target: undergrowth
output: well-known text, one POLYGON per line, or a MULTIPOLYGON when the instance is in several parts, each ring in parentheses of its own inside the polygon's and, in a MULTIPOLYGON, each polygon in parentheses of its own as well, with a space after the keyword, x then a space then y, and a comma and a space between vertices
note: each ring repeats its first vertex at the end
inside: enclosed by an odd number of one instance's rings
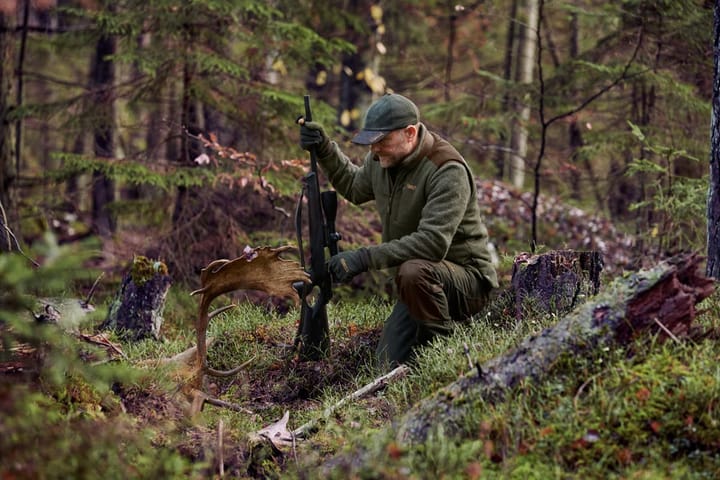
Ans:
MULTIPOLYGON (((377 478, 520 478, 527 479, 578 478, 707 479, 720 477, 720 413, 717 408, 720 395, 720 370, 717 351, 720 297, 716 294, 704 302, 705 313, 695 321, 703 339, 659 342, 657 338, 639 340, 628 349, 596 352, 592 357, 565 359, 547 380, 537 384, 526 382, 508 395, 506 401, 490 405, 479 405, 468 428, 471 434, 463 438, 448 438, 441 431, 432 433, 422 445, 400 448, 395 440, 391 428, 368 441, 365 434, 359 434, 348 442, 365 455, 361 464, 334 471, 322 470, 332 478, 360 477, 377 478)), ((398 411, 404 411, 416 402, 471 369, 466 352, 469 345, 470 359, 482 361, 504 352, 527 335, 544 327, 547 320, 538 319, 519 324, 507 323, 501 329, 486 321, 480 321, 450 337, 440 339, 423 350, 411 375, 402 382, 390 386, 385 394, 398 411)))
POLYGON ((27 271, 16 263, 0 265, 16 286, 0 298, 4 362, 29 343, 36 370, 2 372, 0 386, 0 476, 13 478, 217 478, 221 457, 226 478, 508 478, 537 479, 560 478, 717 478, 720 474, 720 371, 717 344, 720 328, 720 294, 703 301, 704 312, 696 319, 696 335, 677 342, 644 337, 623 350, 602 350, 584 358, 566 358, 556 365, 553 374, 541 383, 524 382, 501 402, 477 405, 461 437, 450 437, 438 429, 420 445, 404 446, 395 440, 396 425, 408 409, 443 386, 558 321, 552 316, 528 315, 522 322, 490 313, 421 349, 408 374, 374 395, 330 409, 349 394, 382 374, 373 363, 374 350, 382 324, 393 306, 382 300, 355 300, 330 304, 331 355, 321 362, 299 362, 292 351, 298 311, 283 313, 244 303, 210 321, 208 362, 217 370, 247 364, 238 376, 211 381, 207 392, 242 409, 234 411, 209 405, 194 419, 186 417, 177 401, 183 396, 170 367, 153 364, 153 360, 170 357, 196 344, 192 324, 197 304, 183 292, 171 289, 162 339, 129 343, 113 333, 109 339, 120 345, 125 357, 107 364, 99 351, 87 356, 88 346, 47 326, 38 329, 23 313, 25 293, 37 294, 43 272, 27 271), (309 438, 281 450, 261 453, 249 439, 252 433, 280 419, 289 411, 289 430, 319 419, 309 438), (222 456, 218 442, 222 431, 222 456))

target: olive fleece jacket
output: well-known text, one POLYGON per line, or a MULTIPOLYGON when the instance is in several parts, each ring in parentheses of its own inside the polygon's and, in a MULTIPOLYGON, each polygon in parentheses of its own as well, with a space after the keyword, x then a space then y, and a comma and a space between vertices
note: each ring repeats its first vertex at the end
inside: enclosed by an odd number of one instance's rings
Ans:
POLYGON ((376 269, 395 267, 410 259, 423 259, 431 261, 445 260, 476 270, 494 287, 499 287, 488 247, 488 233, 482 219, 473 175, 464 159, 453 146, 420 123, 418 146, 396 167, 384 169, 370 151, 361 166, 353 164, 334 142, 327 139, 317 148, 317 159, 333 186, 341 195, 354 204, 361 204, 374 200, 382 222, 382 244, 368 247, 371 268, 376 269))

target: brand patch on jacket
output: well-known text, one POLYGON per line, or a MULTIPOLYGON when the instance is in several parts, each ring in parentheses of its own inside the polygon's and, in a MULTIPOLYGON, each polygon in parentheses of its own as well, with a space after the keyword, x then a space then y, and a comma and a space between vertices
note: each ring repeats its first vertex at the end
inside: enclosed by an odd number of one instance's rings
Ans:
POLYGON ((408 184, 410 183, 406 184, 406 189, 413 191, 416 190, 417 186, 412 184, 408 184))

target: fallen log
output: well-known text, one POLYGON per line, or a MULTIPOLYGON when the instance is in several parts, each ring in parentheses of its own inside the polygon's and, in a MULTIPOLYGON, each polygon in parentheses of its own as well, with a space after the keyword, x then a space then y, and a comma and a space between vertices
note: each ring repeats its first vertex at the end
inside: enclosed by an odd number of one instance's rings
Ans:
POLYGON ((324 410, 321 417, 307 422, 293 431, 292 436, 298 438, 306 438, 311 432, 315 430, 320 422, 328 418, 338 409, 348 403, 356 400, 364 398, 384 388, 391 382, 406 376, 410 369, 407 365, 400 365, 391 371, 377 378, 372 382, 344 397, 341 400, 324 410))
POLYGON ((447 436, 461 435, 473 411, 479 403, 492 404, 500 401, 515 387, 527 380, 538 382, 553 372, 553 367, 560 358, 581 358, 601 347, 623 347, 639 335, 658 335, 662 338, 668 338, 668 331, 677 338, 686 334, 696 314, 695 305, 711 294, 714 288, 713 280, 704 276, 699 267, 702 259, 696 255, 683 255, 660 263, 657 267, 617 279, 600 294, 536 336, 528 338, 510 352, 480 365, 449 385, 437 391, 414 406, 397 422, 397 440, 399 444, 415 444, 423 442, 433 430, 441 427, 447 436))

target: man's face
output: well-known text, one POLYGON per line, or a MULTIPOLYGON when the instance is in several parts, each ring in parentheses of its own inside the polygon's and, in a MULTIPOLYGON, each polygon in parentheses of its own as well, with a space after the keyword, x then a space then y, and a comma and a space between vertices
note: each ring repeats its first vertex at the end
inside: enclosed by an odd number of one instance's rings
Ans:
POLYGON ((395 130, 390 133, 377 143, 371 145, 370 149, 373 154, 377 156, 382 167, 387 168, 398 165, 403 158, 414 150, 417 130, 415 126, 408 126, 403 129, 395 130))

